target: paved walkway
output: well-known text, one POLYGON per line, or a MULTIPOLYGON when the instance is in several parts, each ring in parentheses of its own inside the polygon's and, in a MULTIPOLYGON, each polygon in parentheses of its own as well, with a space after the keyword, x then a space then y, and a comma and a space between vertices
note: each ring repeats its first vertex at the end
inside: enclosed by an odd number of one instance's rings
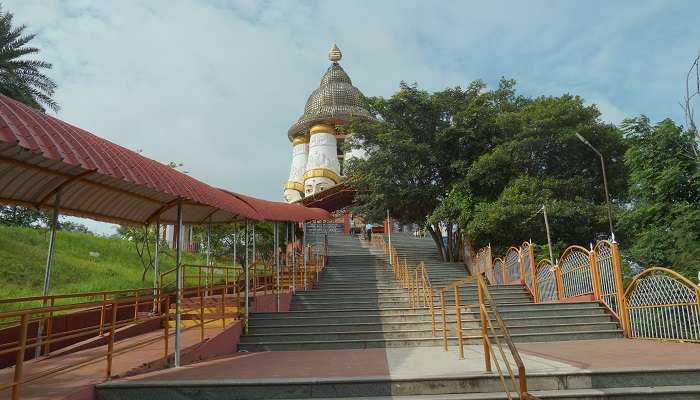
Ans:
MULTIPOLYGON (((126 378, 132 381, 223 380, 279 380, 309 378, 389 377, 393 379, 407 379, 419 377, 442 377, 476 375, 484 373, 483 346, 465 346, 465 360, 459 360, 456 348, 452 347, 448 352, 432 347, 349 350, 264 352, 244 354, 194 364, 177 369, 164 370, 126 378)), ((519 344, 519 350, 528 374, 613 368, 627 368, 632 369, 644 367, 700 366, 700 345, 694 344, 653 342, 627 339, 606 339, 599 340, 519 344)))
MULTIPOLYGON (((152 380, 169 381, 178 380, 285 379, 310 378, 389 377, 393 379, 406 379, 420 377, 476 375, 484 372, 484 364, 482 355, 483 346, 465 346, 465 360, 459 360, 455 347, 446 352, 437 347, 387 348, 352 350, 287 351, 250 353, 194 364, 178 369, 165 370, 132 377, 125 379, 141 381, 152 380)), ((543 371, 560 371, 565 368, 572 368, 569 364, 532 355, 524 355, 523 360, 529 370, 543 371)))
MULTIPOLYGON (((107 346, 100 346, 63 356, 25 362, 24 367, 24 376, 29 378, 46 374, 52 371, 62 371, 24 384, 20 388, 20 399, 62 399, 72 394, 76 398, 85 398, 83 393, 91 394, 93 385, 105 381, 106 367, 105 355, 107 346), (100 356, 99 361, 71 370, 68 367, 100 356)), ((115 352, 119 350, 150 339, 154 341, 139 348, 113 357, 113 375, 120 376, 142 366, 146 363, 163 359, 163 330, 158 330, 149 333, 120 341, 115 344, 115 352)), ((182 347, 185 348, 200 343, 200 328, 194 328, 183 331, 182 336, 182 347)), ((11 382, 14 374, 14 368, 0 369, 0 382, 11 382)), ((221 328, 206 327, 205 332, 205 338, 210 338, 221 332, 221 328)), ((171 329, 169 340, 170 353, 174 348, 174 333, 171 329)), ((0 399, 10 398, 10 390, 0 390, 0 399)))
POLYGON ((592 340, 542 343, 526 343, 518 344, 521 354, 533 355, 562 362, 578 368, 587 369, 620 368, 647 367, 652 368, 659 368, 675 366, 696 366, 700 368, 700 344, 688 343, 665 342, 648 340, 622 339, 608 339, 604 340, 592 340))

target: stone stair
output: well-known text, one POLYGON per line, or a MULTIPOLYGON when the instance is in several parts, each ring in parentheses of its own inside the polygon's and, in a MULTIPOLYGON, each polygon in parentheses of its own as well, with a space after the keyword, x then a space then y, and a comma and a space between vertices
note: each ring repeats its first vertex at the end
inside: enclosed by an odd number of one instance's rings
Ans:
MULTIPOLYGON (((511 336, 515 342, 530 342, 616 338, 624 336, 622 330, 619 326, 598 302, 556 303, 536 304, 527 290, 521 285, 491 285, 489 290, 508 329, 511 336)), ((450 283, 465 276, 467 272, 461 263, 448 263, 440 262, 432 240, 428 238, 418 238, 405 234, 393 234, 392 243, 401 257, 405 256, 409 263, 409 267, 414 269, 421 257, 430 261, 424 262, 429 279, 434 290, 447 287, 450 283)), ((460 304, 478 304, 476 284, 466 284, 460 288, 460 304)), ((445 300, 449 310, 454 307, 454 289, 446 289, 445 300)), ((471 307, 469 312, 463 313, 463 322, 478 319, 477 308, 471 307)), ((469 336, 473 331, 473 326, 463 324, 463 335, 469 336)))
MULTIPOLYGON (((256 313, 251 316, 248 334, 241 337, 239 349, 243 351, 301 351, 293 355, 303 361, 305 351, 402 347, 411 349, 387 349, 406 355, 417 352, 421 346, 442 346, 440 318, 437 314, 437 336, 433 336, 430 310, 426 307, 411 308, 408 304, 406 291, 395 282, 383 256, 355 238, 329 234, 330 260, 322 281, 313 290, 296 293, 291 311, 280 313, 256 313)), ((108 382, 97 387, 97 398, 101 400, 200 398, 223 399, 393 399, 420 400, 424 399, 469 400, 506 399, 498 374, 491 373, 460 372, 458 368, 445 374, 433 374, 418 367, 403 376, 368 376, 289 378, 179 380, 147 382, 108 382)), ((649 367, 641 366, 632 368, 587 370, 578 368, 560 367, 528 372, 528 391, 541 399, 596 400, 609 399, 700 399, 700 369, 693 367, 649 367)), ((515 342, 567 341, 621 337, 621 330, 598 303, 534 304, 526 290, 518 285, 490 286, 500 314, 515 342)), ((443 263, 436 259, 431 239, 416 239, 407 235, 394 235, 393 241, 412 266, 425 259, 433 288, 437 289, 465 276, 465 269, 458 263, 443 263)), ((465 344, 481 344, 479 314, 473 306, 462 311, 465 344)), ((462 304, 476 302, 476 289, 472 284, 461 288, 462 304)), ((446 291, 448 326, 454 327, 454 293, 446 291)), ((328 363, 342 363, 347 351, 329 352, 328 363)), ((450 350, 454 351, 455 338, 450 328, 450 350)))
MULTIPOLYGON (((442 346, 440 314, 436 311, 436 336, 433 336, 432 311, 426 306, 414 308, 409 307, 407 292, 397 284, 383 256, 358 239, 346 235, 329 234, 329 263, 322 280, 314 290, 296 293, 292 302, 290 311, 282 313, 256 313, 251 316, 249 330, 241 339, 239 349, 243 351, 356 349, 393 347, 442 346)), ((619 327, 598 303, 534 304, 528 292, 520 285, 500 285, 489 288, 514 342, 527 342, 597 339, 620 337, 621 331, 619 327)), ((467 275, 461 263, 445 263, 439 261, 432 240, 415 238, 404 233, 392 236, 394 245, 399 253, 406 256, 409 265, 416 266, 419 260, 424 259, 431 283, 436 290, 467 275)), ((478 307, 474 306, 462 311, 464 344, 481 344, 478 307)), ((454 328, 454 292, 448 289, 445 293, 450 346, 456 342, 454 328)), ((475 284, 468 284, 460 289, 461 304, 478 304, 477 293, 475 284)), ((435 307, 439 306, 438 296, 434 296, 435 307)))

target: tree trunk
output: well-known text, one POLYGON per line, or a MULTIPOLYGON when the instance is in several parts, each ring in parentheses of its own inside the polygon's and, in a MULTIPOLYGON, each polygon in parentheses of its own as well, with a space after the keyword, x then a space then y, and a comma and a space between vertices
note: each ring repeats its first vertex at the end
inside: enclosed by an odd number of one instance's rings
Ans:
POLYGON ((442 238, 440 234, 439 233, 439 229, 438 227, 438 232, 437 234, 435 230, 431 225, 427 225, 428 232, 429 232, 436 246, 441 260, 444 261, 446 260, 445 257, 444 247, 442 242, 442 238))
POLYGON ((448 261, 453 262, 455 261, 455 256, 454 252, 453 239, 452 225, 451 223, 447 223, 446 229, 447 237, 447 257, 448 261))

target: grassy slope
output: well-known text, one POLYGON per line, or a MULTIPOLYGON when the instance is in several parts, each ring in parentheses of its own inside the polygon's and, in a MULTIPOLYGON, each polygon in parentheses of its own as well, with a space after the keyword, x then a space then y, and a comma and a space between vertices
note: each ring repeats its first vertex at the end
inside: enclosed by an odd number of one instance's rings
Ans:
MULTIPOLYGON (((150 270, 144 282, 141 281, 142 266, 132 243, 121 239, 99 237, 77 232, 63 232, 59 231, 57 235, 55 260, 52 273, 50 294, 55 294, 151 287, 153 274, 150 270), (90 251, 100 252, 100 256, 96 258, 90 257, 90 251)), ((0 226, 0 299, 40 295, 42 290, 44 272, 48 245, 49 233, 45 230, 0 226)), ((161 271, 167 270, 175 266, 171 251, 161 257, 161 271)), ((194 256, 186 253, 183 258, 184 263, 202 263, 194 256)))

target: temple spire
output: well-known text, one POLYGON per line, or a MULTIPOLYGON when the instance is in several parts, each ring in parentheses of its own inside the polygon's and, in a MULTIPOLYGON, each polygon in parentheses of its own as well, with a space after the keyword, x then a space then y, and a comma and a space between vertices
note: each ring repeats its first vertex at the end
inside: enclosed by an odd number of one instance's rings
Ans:
POLYGON ((328 53, 328 57, 331 62, 336 63, 341 60, 342 56, 343 55, 335 43, 331 48, 328 53))

